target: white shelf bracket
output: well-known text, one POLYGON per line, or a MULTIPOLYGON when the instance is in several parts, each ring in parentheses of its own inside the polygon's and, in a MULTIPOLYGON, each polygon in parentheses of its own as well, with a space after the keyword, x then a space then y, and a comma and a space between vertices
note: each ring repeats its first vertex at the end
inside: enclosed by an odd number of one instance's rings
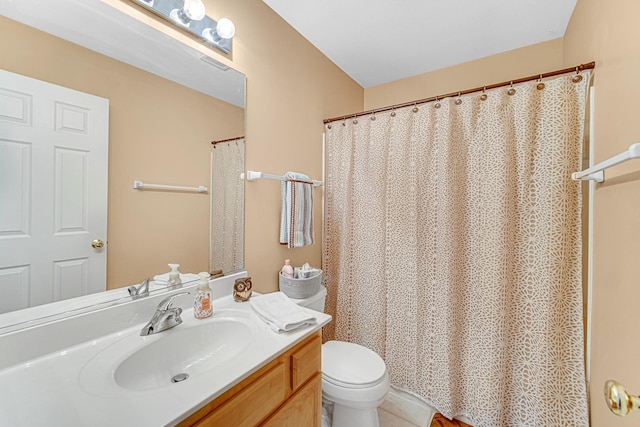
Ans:
POLYGON ((640 143, 635 143, 630 145, 627 150, 621 153, 582 171, 572 173, 572 180, 588 180, 598 182, 604 182, 604 170, 632 159, 636 159, 640 158, 640 143))

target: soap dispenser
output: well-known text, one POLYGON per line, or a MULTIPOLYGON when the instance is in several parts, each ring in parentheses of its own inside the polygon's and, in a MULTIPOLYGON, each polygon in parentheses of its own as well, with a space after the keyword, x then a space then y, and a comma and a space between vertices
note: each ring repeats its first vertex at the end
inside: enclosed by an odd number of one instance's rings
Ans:
POLYGON ((175 288, 180 287, 182 283, 181 281, 180 274, 178 270, 179 264, 168 264, 168 265, 171 269, 169 276, 168 283, 170 288, 175 288))
POLYGON ((209 286, 209 280, 210 274, 207 272, 202 272, 198 274, 200 277, 196 295, 194 301, 194 314, 195 318, 202 319, 209 317, 213 314, 212 299, 212 292, 209 286))

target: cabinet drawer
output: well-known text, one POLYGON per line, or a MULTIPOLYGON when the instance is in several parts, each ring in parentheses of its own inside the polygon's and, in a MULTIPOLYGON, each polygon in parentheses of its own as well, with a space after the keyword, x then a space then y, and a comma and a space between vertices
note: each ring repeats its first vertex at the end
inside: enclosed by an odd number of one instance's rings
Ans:
POLYGON ((285 363, 279 363, 223 404, 216 410, 195 425, 199 427, 255 426, 266 417, 288 397, 288 378, 287 367, 285 363))
POLYGON ((321 370, 321 337, 316 335, 303 346, 291 354, 291 386, 292 390, 295 390, 306 382, 310 378, 321 370))

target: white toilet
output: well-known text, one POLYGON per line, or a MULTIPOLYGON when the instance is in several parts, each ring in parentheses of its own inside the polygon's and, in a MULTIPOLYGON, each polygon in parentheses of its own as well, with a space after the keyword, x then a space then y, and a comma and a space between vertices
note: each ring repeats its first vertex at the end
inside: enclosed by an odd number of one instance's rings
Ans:
MULTIPOLYGON (((329 341, 322 345, 322 389, 323 399, 333 404, 333 427, 379 427, 377 408, 384 399, 390 387, 385 363, 380 356, 370 349, 356 344, 338 341, 329 341)), ((307 299, 292 299, 298 304, 323 313, 326 296, 326 288, 321 287, 321 291, 307 299)))

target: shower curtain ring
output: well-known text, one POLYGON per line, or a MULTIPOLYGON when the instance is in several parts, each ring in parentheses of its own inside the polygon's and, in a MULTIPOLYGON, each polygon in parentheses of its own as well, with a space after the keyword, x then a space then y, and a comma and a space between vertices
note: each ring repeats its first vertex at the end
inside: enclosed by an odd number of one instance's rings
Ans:
POLYGON ((417 113, 419 110, 417 106, 417 103, 414 103, 414 108, 411 110, 415 113, 417 113))
POLYGON ((483 101, 485 101, 487 98, 486 90, 486 86, 484 87, 483 88, 482 95, 480 96, 480 100, 483 101))
POLYGON ((436 97, 436 103, 434 105, 435 108, 437 109, 441 108, 441 102, 440 104, 439 99, 437 95, 436 97))
POLYGON ((576 75, 573 76, 571 80, 573 81, 571 82, 577 83, 581 81, 582 81, 583 77, 580 74, 579 66, 576 66, 576 75))
POLYGON ((395 117, 396 116, 395 107, 394 105, 392 108, 391 117, 395 117))
POLYGON ((376 119, 375 115, 376 111, 377 110, 373 110, 372 114, 370 118, 371 121, 375 121, 376 119))
POLYGON ((510 82, 510 87, 512 87, 508 90, 507 94, 510 96, 514 95, 516 92, 516 91, 513 87, 513 81, 510 82))
POLYGON ((346 126, 346 116, 343 116, 343 121, 342 126, 346 126))
POLYGON ((358 122, 357 118, 357 114, 354 114, 353 124, 357 124, 358 122))
POLYGON ((457 98, 455 101, 455 103, 456 105, 460 105, 462 102, 461 96, 461 92, 459 90, 457 98))
POLYGON ((537 90, 541 90, 545 88, 545 84, 542 81, 542 74, 539 75, 538 84, 536 86, 537 90))

